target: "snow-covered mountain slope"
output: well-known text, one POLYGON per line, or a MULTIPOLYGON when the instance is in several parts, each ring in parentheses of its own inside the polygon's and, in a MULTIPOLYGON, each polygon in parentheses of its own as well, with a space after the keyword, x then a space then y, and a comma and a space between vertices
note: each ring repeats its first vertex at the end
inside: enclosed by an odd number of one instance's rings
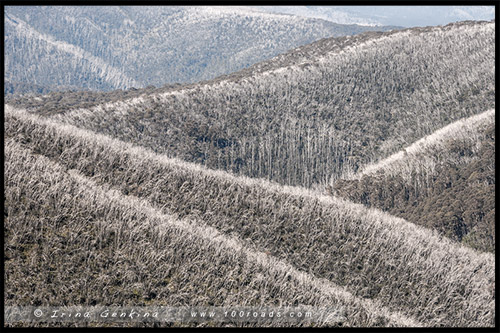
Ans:
POLYGON ((314 19, 262 12, 246 7, 118 7, 80 7, 62 6, 58 7, 8 6, 5 10, 5 80, 13 83, 20 82, 49 86, 76 86, 85 89, 109 90, 152 85, 160 86, 167 83, 200 81, 235 71, 299 46, 325 37, 349 35, 372 29, 387 31, 388 27, 371 28, 353 25, 341 25, 319 19, 314 19))
POLYGON ((80 80, 102 84, 103 87, 126 87, 137 86, 139 83, 128 77, 120 70, 116 69, 97 57, 77 46, 66 42, 57 40, 53 37, 39 32, 24 21, 13 16, 6 15, 5 19, 7 30, 4 42, 11 47, 10 51, 16 52, 6 52, 6 77, 22 80, 22 76, 31 71, 36 72, 31 81, 25 79, 25 82, 41 85, 49 80, 53 84, 62 85, 71 84, 75 85, 77 81, 72 77, 75 76, 80 80))

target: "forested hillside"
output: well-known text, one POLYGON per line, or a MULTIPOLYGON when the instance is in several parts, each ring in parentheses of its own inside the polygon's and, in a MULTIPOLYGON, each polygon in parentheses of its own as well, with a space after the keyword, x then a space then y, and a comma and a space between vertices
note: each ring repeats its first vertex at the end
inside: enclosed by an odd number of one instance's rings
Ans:
MULTIPOLYGON (((22 8, 10 6, 6 11, 6 87, 15 93, 4 104, 4 218, 5 306, 162 306, 173 307, 224 306, 336 308, 342 315, 312 325, 334 327, 495 327, 495 22, 466 21, 444 26, 406 29, 316 39, 341 27, 326 22, 237 8, 115 7, 92 7, 22 8), (23 75, 41 75, 48 80, 23 82, 8 76, 10 63, 23 75), (181 84, 156 84, 155 78, 186 80, 181 84), (12 52, 15 45, 31 50, 17 58, 12 52), (80 82, 92 82, 92 88, 110 91, 79 90, 80 82), (267 59, 295 43, 300 46, 267 59), (213 78, 223 70, 246 68, 213 78), (61 88, 44 95, 28 94, 31 88, 43 93, 61 88), (193 77, 204 77, 206 81, 190 82, 193 77), (18 88, 29 95, 14 95, 18 88), (309 37, 316 42, 302 46, 309 37), (144 87, 120 90, 116 87, 144 87)), ((34 322, 9 322, 8 326, 59 326, 65 323, 34 322)), ((198 326, 180 320, 150 326, 198 326)), ((263 326, 295 326, 279 318, 263 326)), ((205 322, 201 326, 235 326, 228 322, 205 322)), ((146 326, 150 324, 129 322, 125 326, 146 326)), ((76 326, 100 325, 83 321, 76 326)), ((254 322, 240 326, 262 326, 254 322)))
POLYGON ((335 194, 366 205, 379 208, 410 221, 439 231, 446 236, 480 250, 494 252, 495 248, 495 111, 491 110, 475 116, 460 120, 418 141, 404 150, 378 163, 364 167, 361 172, 350 179, 338 180, 331 190, 335 194))
MULTIPOLYGON (((443 27, 418 28, 382 33, 365 33, 354 36, 326 39, 297 49, 243 71, 201 84, 171 89, 166 92, 135 94, 139 97, 87 107, 59 108, 49 98, 32 104, 31 112, 48 115, 58 120, 102 133, 189 161, 247 176, 265 178, 284 184, 305 186, 326 185, 341 177, 356 172, 360 166, 382 159, 453 121, 479 113, 495 106, 494 73, 494 22, 464 22, 443 27)), ((12 105, 23 106, 23 102, 12 105)))
POLYGON ((265 181, 239 177, 177 160, 98 134, 31 115, 6 106, 5 140, 6 144, 5 210, 6 226, 6 304, 125 304, 256 305, 277 302, 315 306, 331 304, 345 306, 347 326, 491 326, 494 322, 494 257, 490 254, 482 254, 452 242, 432 231, 375 210, 299 188, 277 186, 265 181), (82 286, 79 273, 86 273, 87 279, 82 286))
MULTIPOLYGON (((385 31, 392 27, 367 27, 352 25, 341 25, 319 19, 307 18, 261 12, 248 8, 226 7, 187 7, 101 6, 97 7, 65 6, 46 7, 30 6, 7 6, 5 10, 5 80, 48 87, 54 90, 62 90, 57 86, 74 86, 82 89, 107 90, 130 88, 140 88, 152 85, 160 86, 168 83, 201 81, 238 70, 298 46, 310 43, 325 37, 350 35, 369 30, 385 31)), ((23 89, 16 91, 5 90, 4 93, 24 93, 23 89)))
MULTIPOLYGON (((39 306, 69 304, 93 305, 98 304, 192 306, 276 304, 295 306, 298 299, 303 307, 317 306, 342 308, 349 317, 348 322, 325 322, 330 326, 415 326, 419 323, 400 315, 394 314, 379 305, 355 296, 331 282, 318 279, 251 247, 237 239, 223 234, 199 220, 189 219, 179 220, 152 207, 143 201, 100 186, 74 170, 69 172, 62 166, 39 154, 35 154, 9 139, 6 143, 7 208, 5 216, 6 248, 5 262, 6 272, 6 305, 22 305, 31 304, 39 306), (64 260, 52 253, 65 253, 64 260), (75 195, 82 201, 70 200, 75 195)), ((283 325, 278 318, 272 325, 283 325)))

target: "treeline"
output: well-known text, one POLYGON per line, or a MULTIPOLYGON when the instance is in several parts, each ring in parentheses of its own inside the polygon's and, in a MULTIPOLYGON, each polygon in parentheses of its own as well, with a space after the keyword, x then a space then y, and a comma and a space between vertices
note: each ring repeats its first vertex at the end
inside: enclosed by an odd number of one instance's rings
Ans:
POLYGON ((262 181, 235 177, 220 171, 210 171, 196 165, 170 159, 110 138, 84 131, 75 127, 44 120, 7 107, 5 131, 6 138, 11 138, 37 154, 46 156, 68 170, 74 169, 102 186, 110 186, 123 194, 146 200, 155 208, 179 218, 201 220, 226 235, 231 235, 276 258, 290 263, 298 270, 341 286, 357 297, 371 299, 379 305, 429 326, 488 326, 494 323, 493 306, 494 266, 491 254, 481 254, 456 244, 428 230, 394 217, 337 199, 318 195, 299 188, 285 188, 262 181))
POLYGON ((469 23, 440 27, 408 30, 383 34, 370 33, 349 38, 326 39, 315 44, 317 48, 301 48, 298 52, 316 60, 262 72, 248 72, 223 79, 161 93, 144 94, 137 98, 99 105, 88 109, 57 109, 57 104, 40 107, 32 112, 54 115, 55 119, 99 132, 192 162, 246 176, 264 178, 284 184, 311 187, 317 185, 325 186, 340 177, 357 171, 361 166, 384 157, 458 119, 479 113, 494 106, 494 23, 469 23))
POLYGON ((338 180, 330 190, 335 194, 370 207, 378 208, 417 224, 437 230, 445 236, 482 251, 495 252, 495 127, 494 112, 486 127, 478 129, 478 133, 472 134, 468 140, 457 132, 449 133, 448 139, 436 150, 427 149, 420 155, 416 157, 407 154, 403 159, 409 159, 409 164, 415 167, 408 172, 404 171, 406 163, 397 161, 386 165, 376 171, 361 175, 358 179, 338 180), (420 162, 422 167, 417 167, 420 162))

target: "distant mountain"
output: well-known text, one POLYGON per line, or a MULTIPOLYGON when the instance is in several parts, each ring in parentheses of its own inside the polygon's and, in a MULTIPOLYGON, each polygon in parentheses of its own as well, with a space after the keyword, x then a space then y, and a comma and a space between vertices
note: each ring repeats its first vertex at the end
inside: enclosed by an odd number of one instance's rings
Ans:
POLYGON ((265 12, 292 14, 303 17, 318 18, 341 24, 355 24, 376 26, 379 25, 394 25, 406 27, 410 27, 436 25, 443 25, 454 22, 468 20, 491 20, 495 18, 495 6, 257 6, 256 8, 265 12))
MULTIPOLYGON (((24 6, 20 7, 8 6, 5 10, 5 81, 48 87, 52 90, 60 90, 56 86, 68 86, 96 90, 107 90, 145 87, 149 85, 161 86, 168 83, 201 81, 238 70, 296 47, 326 37, 350 35, 369 30, 387 30, 391 27, 366 27, 354 25, 341 25, 323 20, 260 12, 250 8, 228 7, 134 7, 128 6, 92 7, 66 6, 44 7, 24 6)), ((6 89, 3 93, 13 93, 12 89, 6 89)), ((19 90, 24 94, 26 86, 19 90)), ((41 90, 33 86, 35 93, 41 90)))

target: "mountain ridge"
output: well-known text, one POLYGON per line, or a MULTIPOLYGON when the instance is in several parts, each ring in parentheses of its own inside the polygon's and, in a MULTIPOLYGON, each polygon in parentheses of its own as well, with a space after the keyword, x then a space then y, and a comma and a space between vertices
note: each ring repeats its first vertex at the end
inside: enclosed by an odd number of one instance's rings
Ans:
MULTIPOLYGON (((320 279, 311 274, 298 270, 291 265, 270 255, 252 248, 250 244, 244 243, 240 240, 221 233, 214 228, 192 219, 177 219, 160 211, 152 206, 145 200, 122 194, 118 191, 100 186, 87 177, 74 170, 68 170, 69 177, 81 187, 80 193, 85 192, 95 194, 97 202, 110 202, 119 209, 125 207, 135 209, 146 215, 154 232, 158 234, 155 241, 161 243, 162 236, 167 232, 174 233, 181 231, 181 235, 191 238, 196 245, 209 243, 211 248, 216 248, 221 257, 220 252, 237 253, 244 261, 260 268, 258 272, 247 272, 248 275, 255 275, 254 284, 265 279, 273 284, 279 285, 280 281, 273 276, 285 277, 307 290, 300 290, 302 294, 310 295, 313 291, 321 296, 321 300, 317 301, 316 306, 323 304, 332 306, 332 303, 326 303, 323 299, 328 298, 329 302, 338 301, 343 308, 348 308, 345 314, 350 316, 349 323, 370 324, 368 325, 378 324, 381 320, 390 326, 422 326, 422 324, 400 313, 389 311, 377 302, 357 297, 328 280, 320 279)), ((62 173, 65 168, 42 155, 36 155, 39 160, 50 173, 50 177, 54 178, 54 174, 62 173)), ((14 152, 24 154, 30 152, 13 141, 7 140, 7 155, 11 156, 14 152)), ((137 226, 127 224, 127 229, 134 230, 137 226)), ((183 245, 175 248, 176 252, 184 250, 183 245)), ((330 322, 326 321, 321 324, 335 325, 336 321, 330 322)), ((207 251, 206 247, 203 252, 207 251)))
MULTIPOLYGON (((209 80, 203 80, 198 82, 170 85, 166 85, 167 90, 166 94, 180 90, 187 90, 199 88, 200 86, 213 85, 225 81, 229 82, 238 80, 245 77, 251 77, 257 74, 271 74, 275 71, 282 71, 290 67, 298 66, 299 68, 309 66, 312 61, 313 52, 319 51, 321 55, 313 60, 320 61, 324 58, 349 48, 352 44, 359 43, 355 46, 362 46, 364 42, 370 43, 380 38, 384 38, 399 34, 404 34, 423 33, 448 29, 455 27, 465 27, 475 25, 486 25, 490 23, 495 23, 495 19, 490 21, 463 21, 454 23, 450 23, 444 26, 437 26, 405 28, 383 32, 377 31, 362 32, 353 36, 347 36, 323 38, 309 44, 294 48, 276 56, 270 59, 261 61, 241 70, 227 74, 223 74, 209 80)), ((143 89, 148 96, 158 94, 161 98, 163 87, 156 87, 152 93, 147 91, 152 89, 148 88, 132 89, 136 95, 129 100, 139 97, 143 89)), ((14 100, 14 103, 20 103, 25 97, 14 100)), ((98 104, 106 104, 101 102, 98 104)))

